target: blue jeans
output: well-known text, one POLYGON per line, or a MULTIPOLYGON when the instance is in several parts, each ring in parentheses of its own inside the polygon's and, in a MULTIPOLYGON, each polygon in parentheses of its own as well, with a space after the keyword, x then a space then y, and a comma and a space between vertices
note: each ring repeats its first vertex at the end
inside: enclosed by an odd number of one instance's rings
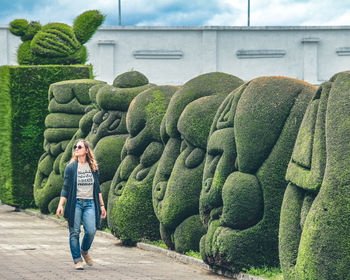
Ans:
POLYGON ((94 238, 96 232, 96 228, 95 205, 93 199, 77 199, 76 202, 75 214, 74 221, 74 225, 71 227, 69 227, 70 236, 69 237, 70 248, 74 263, 82 262, 81 253, 86 254, 90 248, 94 238), (81 249, 80 246, 79 240, 81 229, 81 222, 83 223, 84 231, 84 236, 82 240, 81 249))

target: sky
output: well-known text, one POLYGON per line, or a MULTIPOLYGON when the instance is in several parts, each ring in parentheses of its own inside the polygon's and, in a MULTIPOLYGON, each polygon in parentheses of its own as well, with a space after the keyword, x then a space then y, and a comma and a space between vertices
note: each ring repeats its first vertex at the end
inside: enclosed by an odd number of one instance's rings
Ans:
MULTIPOLYGON (((120 0, 121 6, 121 22, 123 26, 186 26, 190 27, 207 26, 248 26, 248 0, 120 0)), ((250 26, 317 26, 350 25, 350 0, 250 0, 250 26)), ((115 26, 119 25, 118 8, 119 0, 0 0, 0 25, 8 25, 12 20, 22 18, 31 21, 39 21, 42 25, 51 22, 60 22, 72 25, 75 17, 87 10, 97 9, 107 16, 103 26, 115 26)))

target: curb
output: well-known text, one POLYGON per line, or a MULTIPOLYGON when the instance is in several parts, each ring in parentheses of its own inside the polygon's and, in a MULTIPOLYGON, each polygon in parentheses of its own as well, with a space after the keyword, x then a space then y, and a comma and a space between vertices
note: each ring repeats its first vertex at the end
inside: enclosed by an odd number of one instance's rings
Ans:
MULTIPOLYGON (((251 275, 241 272, 237 274, 228 271, 224 271, 220 269, 216 269, 212 268, 201 260, 193 257, 181 254, 175 251, 170 250, 153 245, 141 242, 136 243, 136 247, 143 250, 150 251, 162 254, 174 259, 185 264, 189 264, 194 265, 200 268, 214 273, 222 276, 237 280, 266 280, 266 279, 256 276, 251 275)), ((38 212, 26 209, 19 209, 19 211, 23 212, 31 216, 37 217, 41 219, 48 220, 55 222, 63 226, 68 228, 68 223, 57 218, 38 212)), ((103 231, 97 230, 96 233, 97 236, 103 237, 117 241, 121 241, 118 238, 111 234, 103 231)))

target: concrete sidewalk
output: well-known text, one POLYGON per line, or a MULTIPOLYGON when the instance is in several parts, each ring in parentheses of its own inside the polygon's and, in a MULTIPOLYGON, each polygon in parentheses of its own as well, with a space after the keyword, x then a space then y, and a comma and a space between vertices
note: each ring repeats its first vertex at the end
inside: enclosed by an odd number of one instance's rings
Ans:
MULTIPOLYGON (((74 270, 68 242, 68 229, 60 224, 53 221, 52 217, 41 219, 27 212, 15 212, 13 207, 0 204, 0 280, 19 279, 120 279, 126 280, 137 279, 168 279, 194 280, 201 279, 228 279, 222 276, 217 275, 206 269, 206 265, 199 260, 192 261, 190 257, 185 257, 181 262, 163 254, 169 250, 160 251, 154 246, 146 246, 143 250, 141 242, 138 247, 127 247, 121 246, 119 240, 111 235, 101 232, 97 234, 90 252, 94 261, 94 266, 90 267, 85 266, 83 271, 74 270)), ((259 278, 241 274, 236 279, 257 279, 259 278)))

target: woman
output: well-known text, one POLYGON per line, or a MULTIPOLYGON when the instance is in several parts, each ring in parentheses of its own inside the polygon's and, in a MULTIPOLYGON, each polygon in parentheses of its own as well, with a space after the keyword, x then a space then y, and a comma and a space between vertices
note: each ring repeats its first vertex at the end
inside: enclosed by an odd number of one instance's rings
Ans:
POLYGON ((69 239, 71 252, 76 269, 80 270, 84 269, 82 258, 83 257, 87 265, 92 266, 93 262, 91 257, 88 253, 94 238, 96 230, 100 225, 100 218, 106 218, 106 212, 102 196, 98 179, 98 167, 91 149, 89 142, 85 140, 79 140, 74 147, 74 152, 70 163, 66 166, 64 174, 64 184, 61 193, 61 195, 56 214, 59 219, 63 212, 63 204, 67 201, 64 211, 64 216, 68 221, 70 235, 69 239), (80 249, 79 238, 80 234, 81 222, 83 223, 84 231, 84 235, 80 249))

